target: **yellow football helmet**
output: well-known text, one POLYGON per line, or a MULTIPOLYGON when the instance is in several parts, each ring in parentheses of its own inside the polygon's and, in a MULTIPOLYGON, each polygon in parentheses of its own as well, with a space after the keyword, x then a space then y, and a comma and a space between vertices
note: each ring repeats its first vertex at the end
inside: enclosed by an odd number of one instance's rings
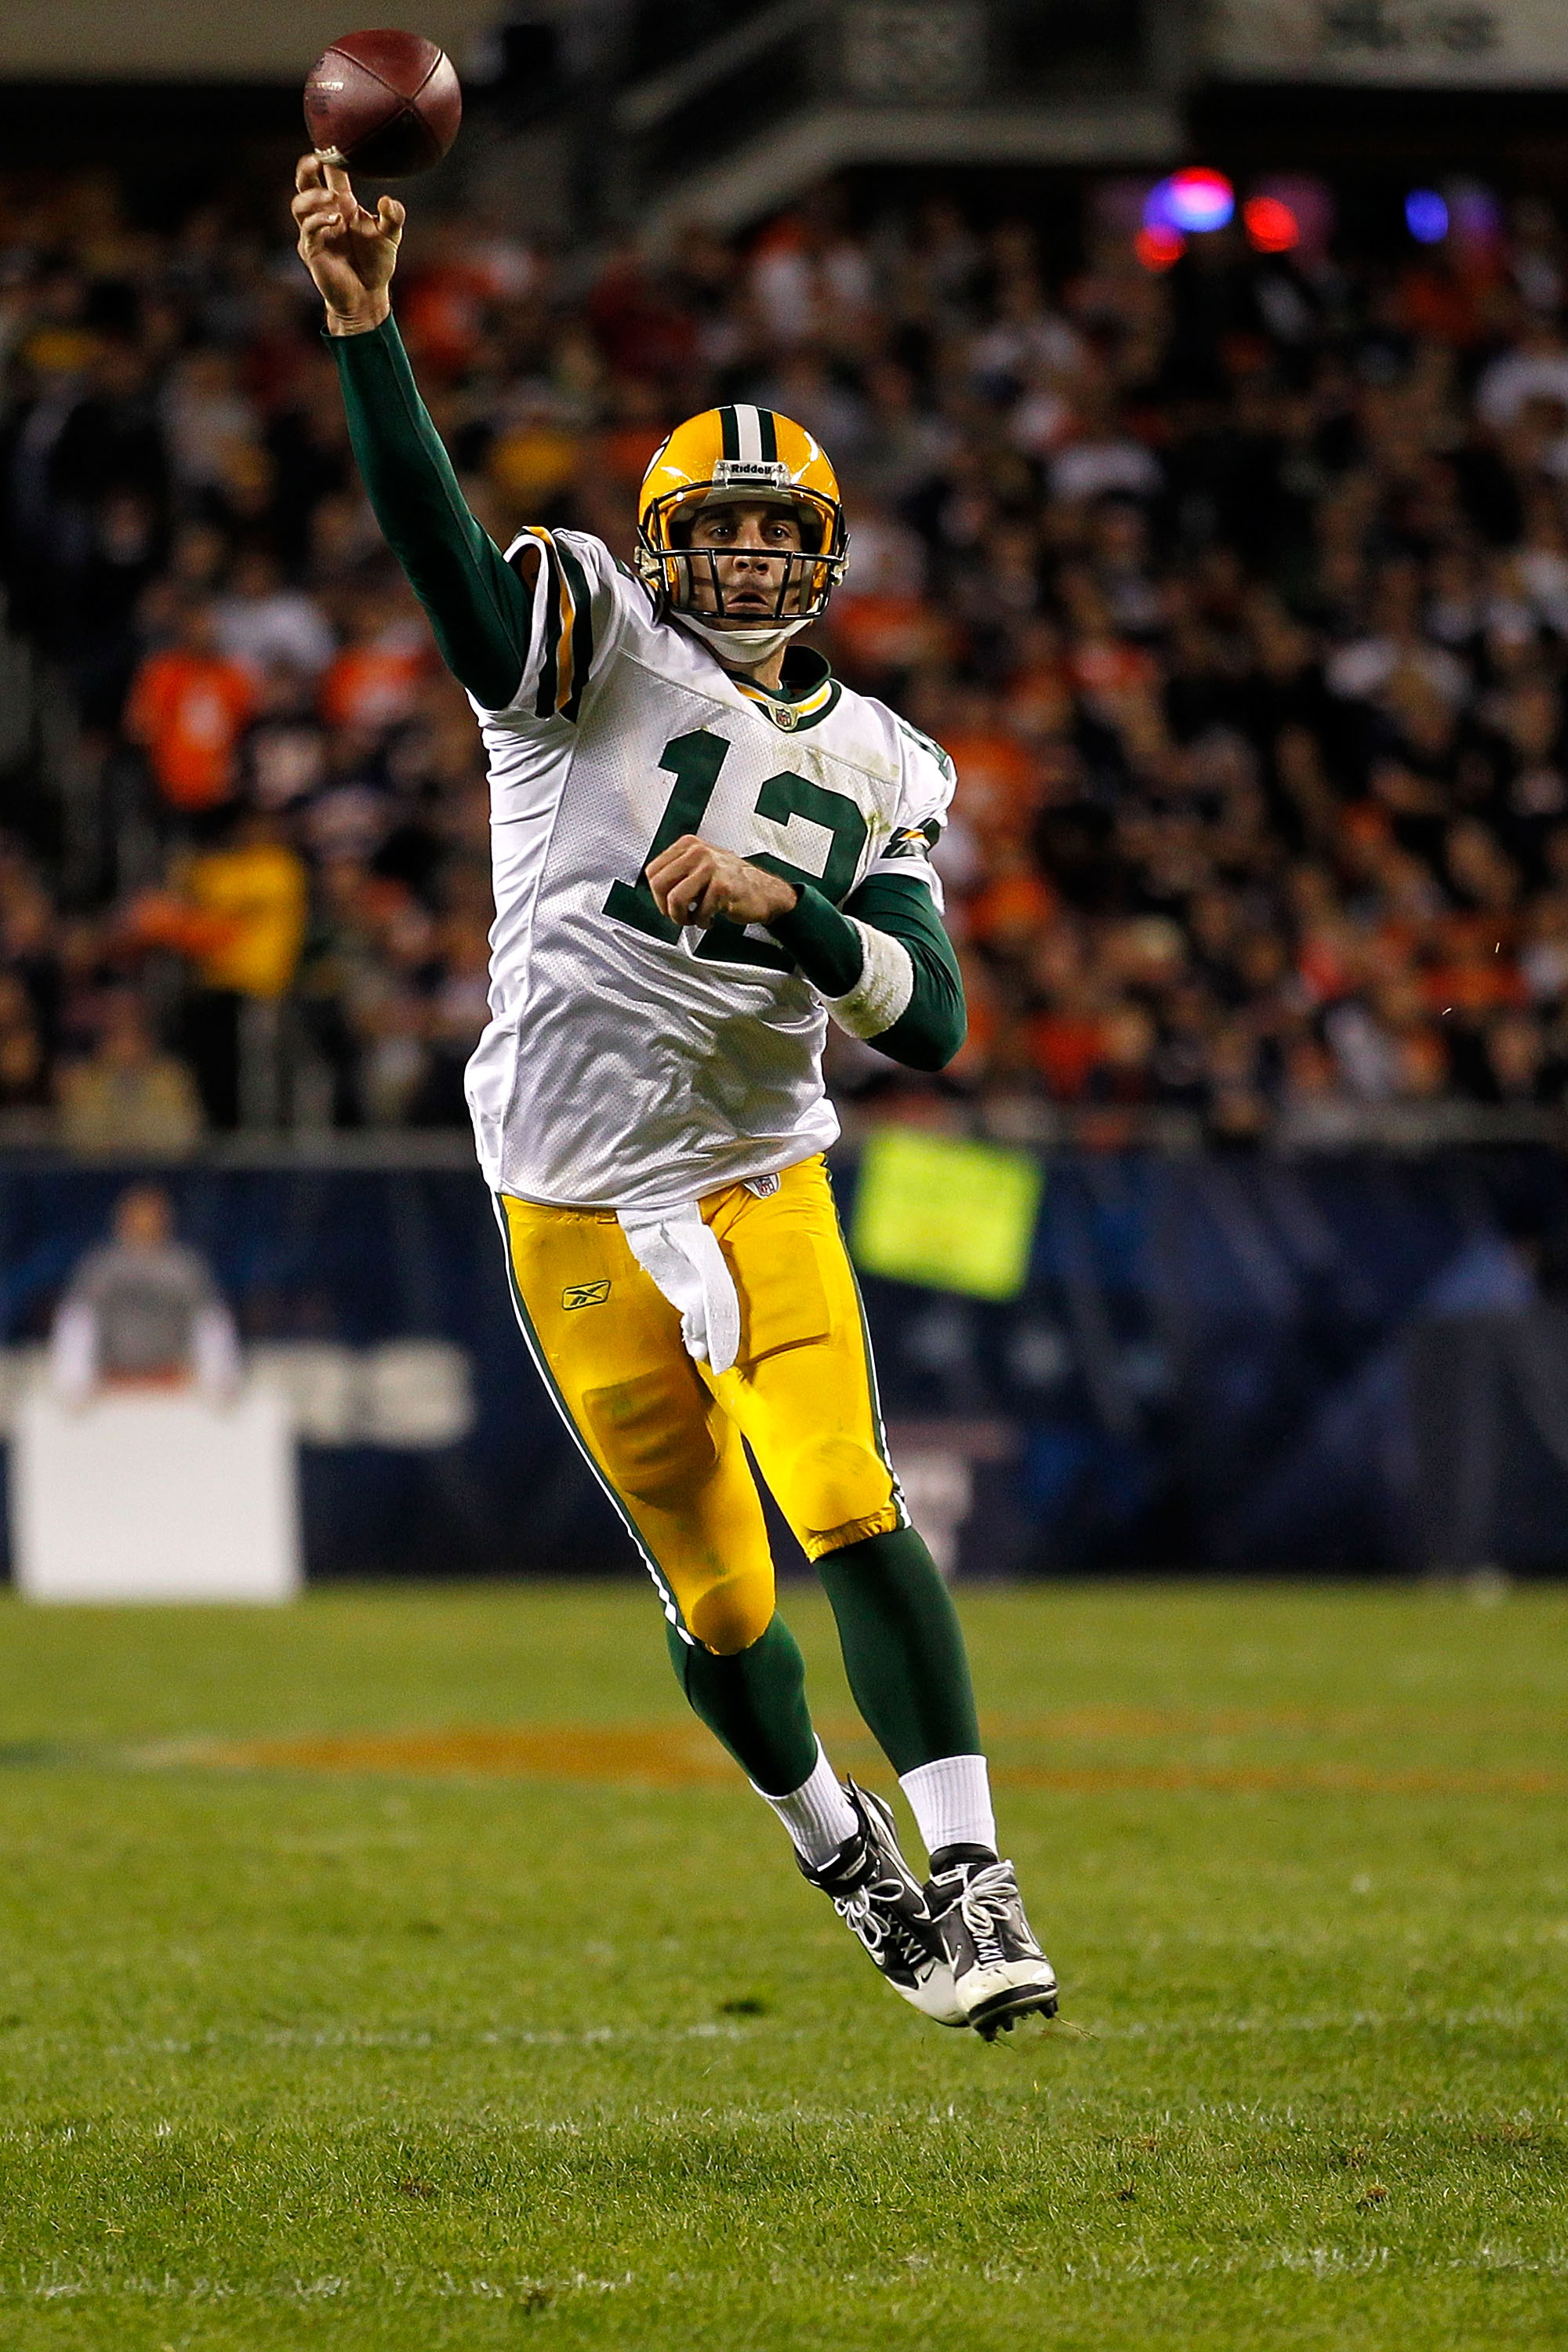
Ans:
POLYGON ((773 620, 803 627, 822 612, 845 570, 848 542, 835 470, 815 438, 795 422, 766 408, 735 403, 701 413, 673 429, 647 466, 639 495, 637 570, 667 610, 691 609, 692 566, 705 555, 713 604, 704 608, 705 618, 724 620, 724 602, 713 551, 693 551, 688 542, 698 509, 715 502, 774 500, 790 508, 799 521, 804 551, 779 555, 782 572, 773 620))

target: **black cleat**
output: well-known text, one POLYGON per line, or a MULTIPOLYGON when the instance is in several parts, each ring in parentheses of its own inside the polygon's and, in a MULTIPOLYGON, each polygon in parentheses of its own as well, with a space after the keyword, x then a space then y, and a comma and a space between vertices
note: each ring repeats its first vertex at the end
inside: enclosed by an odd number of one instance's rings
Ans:
POLYGON ((1012 2028, 1016 2018, 1033 2012, 1049 2019, 1058 2011, 1058 1988, 1055 1973, 1029 1927, 1011 1862, 962 1862, 932 1877, 925 1892, 948 1961, 962 2018, 987 2041, 1012 2028))
POLYGON ((879 1798, 848 1780, 845 1790, 861 1825, 826 1864, 811 1865, 796 1855, 803 1875, 828 1895, 837 1911, 894 1990, 923 2014, 942 2023, 960 2027, 972 2021, 956 1995, 950 1960, 922 1887, 899 1849, 891 1810, 879 1798))

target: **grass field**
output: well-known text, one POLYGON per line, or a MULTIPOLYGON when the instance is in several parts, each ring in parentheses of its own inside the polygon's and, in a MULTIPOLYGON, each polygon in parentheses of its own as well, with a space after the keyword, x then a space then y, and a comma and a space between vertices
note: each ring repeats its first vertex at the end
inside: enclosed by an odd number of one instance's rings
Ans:
MULTIPOLYGON (((1539 1591, 1483 1609, 1458 1594, 1134 1589, 980 1594, 965 1601, 1011 1849, 1064 1983, 1063 2019, 987 2048, 905 2011, 793 1869, 778 1829, 680 1713, 647 1593, 631 1587, 315 1596, 294 1612, 0 1611, 5 1884, 0 1904, 0 2344, 6 2352, 431 2352, 431 2347, 622 2347, 654 2352, 1085 2352, 1568 2346, 1568 1596, 1539 1591)), ((819 1601, 791 1598, 837 1759, 889 1785, 853 1727, 819 1601)))

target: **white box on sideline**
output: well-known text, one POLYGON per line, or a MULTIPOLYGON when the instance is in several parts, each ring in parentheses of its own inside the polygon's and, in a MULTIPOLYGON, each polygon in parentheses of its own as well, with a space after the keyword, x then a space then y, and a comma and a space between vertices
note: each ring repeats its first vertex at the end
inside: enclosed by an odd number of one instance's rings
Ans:
POLYGON ((108 1391, 82 1408, 68 1407, 42 1383, 22 1399, 15 1419, 10 1466, 12 1556, 16 1586, 30 1600, 56 1601, 284 1601, 297 1594, 301 1579, 296 1448, 284 1399, 271 1389, 251 1385, 232 1405, 216 1405, 194 1391, 108 1391))

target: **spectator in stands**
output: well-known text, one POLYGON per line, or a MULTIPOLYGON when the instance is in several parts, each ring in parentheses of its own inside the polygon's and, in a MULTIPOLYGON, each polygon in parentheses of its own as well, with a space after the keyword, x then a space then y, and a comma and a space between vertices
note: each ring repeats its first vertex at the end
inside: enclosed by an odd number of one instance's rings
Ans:
POLYGON ((59 1079, 60 1136, 67 1147, 79 1152, 174 1156, 191 1150, 204 1128, 201 1102, 189 1069, 183 1062, 158 1048, 139 1000, 127 991, 112 998, 105 1013, 100 1043, 89 1057, 66 1065, 59 1079))
POLYGON ((24 982, 15 971, 0 971, 0 1135, 17 1124, 13 1115, 37 1113, 48 1101, 48 1070, 36 1010, 24 982))
POLYGON ((156 792, 165 810, 187 817, 203 817, 232 798, 237 777, 237 750, 256 705, 256 686, 244 665, 220 651, 215 608, 204 600, 191 599, 177 613, 174 643, 148 656, 134 677, 126 713, 126 734, 144 750, 156 792))
POLYGON ((282 1088, 278 1012, 294 977, 303 940, 308 887, 304 866, 276 819, 258 810, 241 815, 226 840, 190 860, 180 877, 202 940, 195 958, 199 983, 186 1003, 186 1045, 208 1120, 221 1129, 238 1126, 247 1093, 261 1116, 254 1123, 274 1125, 282 1088))
POLYGON ((123 1194, 115 1207, 112 1240, 89 1252, 81 1262, 60 1305, 51 1338, 51 1373, 56 1391, 71 1402, 85 1403, 100 1386, 165 1386, 191 1382, 217 1401, 231 1397, 238 1388, 242 1369, 234 1321, 200 1255, 174 1240, 173 1207, 166 1192, 154 1185, 138 1185, 123 1194))
POLYGON ((302 590, 285 586, 277 560, 264 546, 243 549, 212 614, 216 647, 227 660, 242 665, 258 682, 279 670, 315 678, 326 668, 336 652, 334 634, 318 602, 302 590))
POLYGON ((127 913, 127 945, 145 952, 173 951, 188 960, 193 979, 184 1002, 183 1042, 208 1124, 222 1130, 238 1127, 243 1108, 268 1109, 255 1123, 274 1124, 284 1088, 279 1008, 295 977, 306 932, 308 870, 275 816, 259 808, 236 814, 223 837, 198 854, 183 853, 174 862, 169 888, 142 895, 127 913))

